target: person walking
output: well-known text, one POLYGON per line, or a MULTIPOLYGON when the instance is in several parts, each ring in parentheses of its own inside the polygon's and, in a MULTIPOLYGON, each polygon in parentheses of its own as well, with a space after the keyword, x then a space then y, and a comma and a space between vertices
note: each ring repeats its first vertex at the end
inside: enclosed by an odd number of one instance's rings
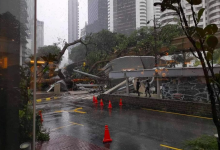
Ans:
POLYGON ((140 83, 139 79, 137 79, 136 88, 138 95, 139 97, 140 95, 139 89, 140 87, 140 83))
POLYGON ((150 90, 149 92, 150 86, 149 80, 146 81, 145 90, 146 96, 147 98, 147 92, 149 95, 149 97, 151 97, 150 90))

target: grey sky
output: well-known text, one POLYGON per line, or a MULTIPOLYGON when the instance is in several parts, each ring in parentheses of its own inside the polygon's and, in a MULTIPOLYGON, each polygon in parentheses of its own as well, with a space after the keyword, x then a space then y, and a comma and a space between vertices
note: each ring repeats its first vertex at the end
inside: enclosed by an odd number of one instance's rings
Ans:
MULTIPOLYGON (((68 0, 38 0, 37 19, 44 22, 44 45, 50 45, 58 41, 57 37, 68 40, 68 0)), ((83 28, 88 19, 87 8, 87 0, 79 0, 79 25, 80 29, 83 28)), ((67 53, 65 53, 65 60, 62 64, 66 63, 67 57, 67 53)))
MULTIPOLYGON (((37 18, 41 21, 44 21, 44 38, 45 36, 44 44, 47 45, 52 44, 55 42, 57 42, 57 37, 59 37, 67 40, 68 34, 68 0, 38 0, 38 14, 37 18)), ((86 22, 88 17, 87 10, 87 0, 79 0, 79 25, 80 29, 84 27, 85 23, 85 20, 86 22)))

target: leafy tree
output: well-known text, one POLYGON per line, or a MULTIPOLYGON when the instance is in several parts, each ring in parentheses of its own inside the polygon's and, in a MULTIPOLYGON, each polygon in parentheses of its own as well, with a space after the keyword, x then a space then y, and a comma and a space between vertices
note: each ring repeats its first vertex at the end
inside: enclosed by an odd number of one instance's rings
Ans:
MULTIPOLYGON (((218 43, 218 39, 215 35, 215 34, 218 30, 218 28, 216 24, 210 24, 208 25, 204 28, 199 27, 198 24, 202 16, 205 9, 206 8, 202 8, 198 11, 197 15, 194 9, 194 6, 202 4, 202 0, 187 0, 187 2, 191 5, 191 9, 193 21, 193 25, 190 25, 188 21, 182 5, 182 0, 164 0, 161 2, 154 3, 155 6, 160 4, 161 8, 161 11, 170 10, 172 10, 176 12, 176 13, 179 17, 182 29, 189 40, 191 42, 192 46, 190 50, 193 55, 200 60, 202 67, 205 79, 210 101, 211 101, 211 105, 213 121, 216 127, 218 135, 219 138, 220 136, 220 107, 216 104, 218 103, 219 105, 220 99, 219 95, 220 93, 220 75, 214 73, 213 62, 214 64, 213 56, 214 52, 216 49, 218 43)), ((218 137, 218 149, 220 150, 220 142, 218 137)))
MULTIPOLYGON (((49 62, 50 61, 57 61, 57 57, 59 54, 61 50, 55 43, 54 45, 44 46, 39 48, 38 51, 37 56, 43 58, 44 60, 49 62)), ((61 59, 62 61, 62 58, 61 59)))
POLYGON ((113 33, 107 30, 103 30, 99 32, 94 34, 88 35, 85 39, 86 45, 84 44, 79 45, 73 48, 70 55, 70 59, 75 62, 77 62, 85 59, 86 63, 86 68, 85 70, 91 73, 97 73, 99 68, 101 68, 111 59, 115 57, 115 47, 119 46, 125 37, 126 38, 124 35, 116 33, 113 33))
POLYGON ((197 67, 199 65, 201 65, 201 61, 200 63, 199 59, 196 59, 194 66, 197 67))
POLYGON ((214 52, 213 57, 213 62, 217 64, 220 64, 220 49, 216 49, 214 52))
POLYGON ((83 44, 79 44, 81 45, 75 46, 75 47, 71 49, 71 54, 69 56, 69 60, 70 58, 73 62, 77 62, 81 60, 84 60, 86 56, 86 48, 83 44))
POLYGON ((135 31, 126 39, 119 45, 118 50, 119 51, 127 53, 131 52, 135 52, 136 55, 145 55, 152 56, 152 55, 156 57, 155 62, 155 66, 157 63, 157 57, 160 57, 160 55, 165 55, 160 52, 161 47, 167 47, 169 52, 173 52, 175 48, 175 47, 171 45, 172 40, 176 37, 183 35, 183 32, 179 25, 166 25, 162 26, 161 24, 158 24, 154 26, 156 27, 143 27, 135 31))

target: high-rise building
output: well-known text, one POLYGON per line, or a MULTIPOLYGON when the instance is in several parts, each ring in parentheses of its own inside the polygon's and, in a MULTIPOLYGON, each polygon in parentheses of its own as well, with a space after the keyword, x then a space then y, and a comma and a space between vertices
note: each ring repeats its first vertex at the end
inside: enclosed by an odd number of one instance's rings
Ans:
POLYGON ((206 1, 208 8, 206 11, 207 15, 206 18, 207 16, 207 22, 210 24, 217 24, 218 28, 220 28, 220 1, 218 0, 206 0, 206 1))
MULTIPOLYGON (((79 17, 78 0, 69 0, 68 3, 68 42, 70 43, 78 39, 79 37, 79 17)), ((68 48, 69 54, 70 54, 72 46, 68 48)))
POLYGON ((134 31, 135 30, 142 27, 147 26, 147 0, 109 0, 108 3, 108 29, 113 32, 117 32, 128 35, 134 31))
POLYGON ((100 31, 104 29, 107 30, 108 28, 108 0, 88 0, 88 24, 86 28, 86 32, 89 33, 95 33, 100 31))
POLYGON ((37 49, 37 51, 39 47, 43 47, 44 45, 44 22, 42 21, 37 20, 37 33, 36 31, 37 35, 37 38, 36 36, 37 40, 37 47, 36 45, 37 49))
POLYGON ((84 39, 86 36, 86 32, 87 22, 85 22, 85 26, 81 29, 80 35, 81 36, 79 37, 84 39))
POLYGON ((160 23, 161 10, 160 6, 154 6, 154 3, 157 2, 161 2, 161 0, 147 0, 147 20, 150 22, 146 25, 149 26, 153 26, 154 22, 152 21, 154 18, 155 15, 156 22, 159 23, 160 23))
MULTIPOLYGON (((216 24, 220 29, 220 1, 218 0, 203 0, 201 4, 193 6, 195 12, 198 12, 201 8, 205 8, 205 10, 202 17, 201 18, 199 23, 198 26, 204 28, 206 25, 211 24, 216 24)), ((178 18, 177 14, 173 11, 171 10, 167 10, 161 13, 161 15, 160 20, 162 25, 165 24, 169 23, 170 24, 176 24, 178 21, 179 20, 175 18, 178 18)), ((194 24, 192 14, 191 5, 186 1, 182 1, 182 5, 184 9, 184 10, 187 20, 190 25, 190 26, 194 26, 194 24)))

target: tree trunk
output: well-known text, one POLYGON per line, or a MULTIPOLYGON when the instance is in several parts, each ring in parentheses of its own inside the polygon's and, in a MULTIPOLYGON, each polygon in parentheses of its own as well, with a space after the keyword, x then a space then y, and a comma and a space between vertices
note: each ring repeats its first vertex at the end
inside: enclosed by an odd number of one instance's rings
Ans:
POLYGON ((208 90, 209 96, 211 103, 211 107, 212 111, 213 121, 216 127, 218 135, 218 140, 217 138, 218 145, 218 149, 220 150, 220 143, 219 139, 220 135, 220 125, 217 112, 216 107, 216 103, 214 94, 214 90, 211 85, 209 78, 208 70, 207 69, 202 55, 201 52, 197 52, 198 55, 202 65, 203 70, 205 77, 206 83, 208 90))

